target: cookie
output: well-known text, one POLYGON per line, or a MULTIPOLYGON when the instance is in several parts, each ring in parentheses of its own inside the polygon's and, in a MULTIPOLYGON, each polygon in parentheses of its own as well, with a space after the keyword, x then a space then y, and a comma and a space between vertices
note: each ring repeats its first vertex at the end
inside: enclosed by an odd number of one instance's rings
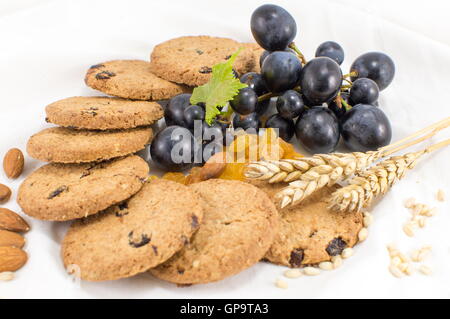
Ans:
POLYGON ((250 72, 254 72, 259 73, 261 72, 260 63, 260 59, 261 55, 265 50, 261 48, 258 44, 254 43, 242 43, 243 46, 248 49, 251 50, 253 62, 252 61, 253 66, 251 71, 247 71, 250 72))
POLYGON ((190 93, 192 90, 186 86, 173 83, 163 79, 157 76, 150 71, 150 63, 142 60, 115 60, 94 65, 89 68, 85 77, 85 83, 90 87, 106 94, 123 98, 137 100, 156 100, 169 99, 174 96, 183 93, 190 93))
POLYGON ((71 264, 79 267, 81 278, 90 281, 114 280, 135 275, 156 266, 170 258, 173 254, 183 248, 202 222, 203 212, 199 197, 185 185, 161 179, 146 183, 140 191, 130 199, 122 204, 111 207, 103 213, 74 222, 71 226, 62 243, 62 257, 66 268, 71 269, 71 264))
POLYGON ((41 161, 63 163, 81 163, 86 162, 101 161, 134 153, 144 148, 150 142, 153 135, 151 128, 144 127, 120 131, 97 131, 75 130, 60 127, 46 128, 30 138, 27 145, 27 151, 30 156, 41 161))
POLYGON ((71 97, 52 103, 46 107, 46 121, 60 126, 77 129, 103 130, 114 129, 126 129, 150 125, 163 117, 163 109, 158 103, 145 101, 134 101, 116 98, 104 97, 71 97))
POLYGON ((153 275, 164 280, 179 284, 193 284, 214 282, 235 274, 258 262, 269 248, 276 234, 278 217, 276 208, 266 194, 252 185, 238 181, 214 179, 190 185, 190 188, 201 197, 204 210, 204 218, 201 226, 188 245, 166 262, 155 268, 150 270, 153 275))
POLYGON ((240 48, 243 48, 236 60, 233 67, 241 75, 248 72, 255 71, 255 68, 259 67, 259 62, 256 63, 254 55, 254 48, 249 48, 247 44, 240 43, 231 39, 205 36, 186 36, 167 41, 160 44, 155 47, 151 55, 151 69, 154 74, 167 80, 192 86, 198 86, 206 83, 210 79, 212 71, 212 67, 216 64, 225 62, 228 58, 240 48))
MULTIPOLYGON (((332 256, 340 255, 343 249, 354 246, 358 240, 358 233, 363 226, 363 217, 362 213, 340 213, 329 210, 326 200, 338 186, 333 186, 316 192, 303 202, 296 206, 289 206, 280 211, 280 224, 279 231, 274 242, 264 258, 273 263, 293 267, 300 267, 306 265, 317 264, 323 261, 330 261, 332 256)), ((270 184, 263 182, 251 182, 255 185, 268 194, 271 198, 286 185, 284 184, 270 184)))
POLYGON ((60 221, 70 220, 88 216, 103 210, 130 197, 141 189, 149 171, 148 164, 138 156, 133 155, 123 158, 104 162, 88 164, 48 164, 41 167, 26 178, 19 188, 18 197, 18 203, 26 214, 35 218, 43 220, 60 221))

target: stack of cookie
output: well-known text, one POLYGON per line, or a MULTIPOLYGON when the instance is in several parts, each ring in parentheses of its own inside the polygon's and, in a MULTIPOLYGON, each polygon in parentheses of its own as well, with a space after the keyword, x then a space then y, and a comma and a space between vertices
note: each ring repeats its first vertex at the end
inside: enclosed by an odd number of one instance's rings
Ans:
POLYGON ((39 219, 55 221, 70 220, 94 214, 128 198, 140 190, 148 174, 148 164, 138 156, 132 154, 143 149, 151 140, 153 134, 150 125, 162 117, 163 111, 158 103, 145 101, 132 101, 123 99, 106 97, 72 97, 52 103, 46 107, 47 121, 61 126, 46 129, 32 136, 28 141, 27 150, 30 156, 51 163, 43 166, 27 177, 19 189, 18 202, 25 213, 39 219))

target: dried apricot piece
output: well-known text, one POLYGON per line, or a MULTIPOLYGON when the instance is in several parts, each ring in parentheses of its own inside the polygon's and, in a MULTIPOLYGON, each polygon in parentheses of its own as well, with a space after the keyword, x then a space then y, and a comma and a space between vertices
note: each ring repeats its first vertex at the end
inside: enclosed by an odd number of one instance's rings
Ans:
POLYGON ((244 171, 244 169, 246 165, 245 163, 227 163, 227 164, 224 171, 223 172, 219 177, 220 179, 233 180, 241 180, 241 181, 245 180, 244 171))
POLYGON ((186 182, 186 177, 183 173, 177 172, 166 172, 162 177, 162 179, 170 180, 176 182, 183 184, 187 183, 186 182))

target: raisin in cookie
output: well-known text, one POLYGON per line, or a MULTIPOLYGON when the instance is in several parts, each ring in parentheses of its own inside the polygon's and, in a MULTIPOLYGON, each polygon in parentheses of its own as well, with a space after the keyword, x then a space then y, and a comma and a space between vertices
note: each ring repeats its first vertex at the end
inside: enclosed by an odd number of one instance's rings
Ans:
POLYGON ((77 129, 101 130, 116 129, 126 129, 150 125, 163 117, 163 109, 158 103, 145 101, 134 101, 116 98, 104 97, 72 97, 57 101, 51 104, 46 107, 46 121, 60 126, 77 129))
POLYGON ((26 214, 35 218, 43 220, 62 221, 84 217, 94 214, 130 197, 141 189, 149 171, 148 164, 138 156, 134 155, 110 161, 90 164, 48 164, 41 167, 27 177, 21 185, 18 194, 18 203, 26 214))
MULTIPOLYGON (((297 206, 288 206, 280 211, 280 227, 274 242, 264 258, 271 262, 291 267, 300 267, 304 265, 316 264, 321 262, 330 260, 332 256, 340 255, 343 249, 354 246, 358 240, 358 233, 363 226, 363 213, 338 213, 328 209, 327 199, 338 186, 334 186, 317 191, 297 206)), ((282 183, 276 184, 270 184, 258 181, 252 181, 251 183, 267 193, 271 198, 286 185, 282 183)))
POLYGON ((115 60, 94 65, 89 68, 85 77, 85 83, 90 87, 106 94, 128 99, 139 100, 156 100, 169 99, 178 94, 191 92, 191 89, 185 86, 170 82, 159 77, 150 71, 150 63, 142 60, 115 60))
POLYGON ((212 67, 216 64, 225 62, 228 58, 240 48, 243 49, 238 56, 233 66, 239 75, 256 70, 259 66, 259 62, 255 59, 255 52, 256 48, 252 45, 240 43, 231 39, 206 36, 184 36, 167 41, 160 44, 155 47, 151 55, 151 69, 153 73, 167 80, 192 86, 198 86, 206 83, 210 79, 212 71, 212 67))
POLYGON ((117 131, 98 131, 76 130, 60 127, 46 128, 30 138, 27 145, 27 151, 30 156, 41 161, 61 163, 83 163, 97 161, 101 161, 134 153, 144 148, 150 142, 153 135, 151 128, 146 127, 117 131))
POLYGON ((197 284, 217 281, 238 273, 258 262, 264 255, 272 243, 277 230, 278 218, 275 206, 264 192, 249 184, 238 181, 213 179, 191 185, 190 188, 201 198, 204 211, 204 220, 199 230, 192 238, 189 244, 165 263, 151 270, 152 274, 157 277, 178 284, 197 284))
POLYGON ((139 192, 126 202, 110 208, 103 213, 74 222, 70 228, 62 243, 62 257, 66 268, 73 269, 72 265, 79 267, 81 279, 91 281, 113 280, 132 276, 143 272, 164 262, 188 243, 189 239, 202 223, 203 211, 199 197, 188 187, 177 183, 160 179, 146 183, 139 192))

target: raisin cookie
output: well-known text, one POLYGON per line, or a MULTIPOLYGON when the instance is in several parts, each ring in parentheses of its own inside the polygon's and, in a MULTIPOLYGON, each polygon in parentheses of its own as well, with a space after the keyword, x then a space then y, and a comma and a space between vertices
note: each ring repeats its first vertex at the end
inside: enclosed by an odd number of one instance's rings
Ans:
POLYGON ((77 129, 101 130, 116 129, 126 129, 150 125, 163 117, 163 109, 158 103, 145 101, 134 101, 116 98, 104 97, 71 97, 52 103, 46 107, 46 121, 60 126, 77 129))
POLYGON ((150 270, 153 275, 164 280, 179 284, 193 284, 214 282, 235 274, 257 263, 264 255, 269 248, 277 232, 278 220, 277 211, 273 203, 264 192, 249 184, 237 181, 213 179, 191 185, 190 188, 201 198, 204 211, 204 220, 199 230, 192 238, 189 244, 166 262, 155 268, 150 270))
POLYGON ((212 71, 212 67, 216 64, 224 62, 241 47, 243 49, 238 56, 234 64, 234 69, 241 75, 248 72, 254 71, 259 67, 259 63, 255 59, 255 48, 246 44, 240 43, 231 39, 205 36, 186 36, 173 39, 162 43, 156 46, 151 55, 151 71, 158 76, 167 80, 192 86, 198 86, 206 83, 210 78, 212 71))
POLYGON ((100 214, 74 222, 70 228, 62 243, 62 258, 67 269, 73 269, 73 265, 79 267, 81 278, 88 281, 99 281, 112 280, 132 276, 143 272, 164 262, 188 243, 191 236, 199 227, 202 222, 203 214, 203 209, 198 196, 186 186, 170 181, 160 179, 147 182, 139 192, 126 202, 112 207, 100 214))
POLYGON ((133 155, 124 158, 92 164, 48 164, 41 167, 26 178, 19 188, 18 197, 18 203, 26 214, 35 218, 43 220, 60 221, 70 220, 88 216, 103 210, 130 197, 141 189, 149 171, 148 164, 138 156, 133 155))
POLYGON ((30 156, 41 161, 61 163, 83 163, 97 161, 101 161, 134 153, 144 148, 150 142, 153 135, 151 128, 146 127, 117 131, 98 131, 76 130, 60 127, 46 128, 30 138, 27 145, 27 151, 30 156))
POLYGON ((150 71, 150 63, 142 60, 114 60, 91 66, 87 72, 85 78, 85 83, 90 87, 106 94, 123 98, 137 100, 156 100, 169 99, 174 96, 183 93, 190 93, 191 89, 183 85, 176 84, 163 79, 157 76, 150 71))
MULTIPOLYGON (((333 186, 316 192, 300 204, 296 206, 288 206, 280 211, 280 224, 279 231, 274 242, 264 258, 273 263, 293 267, 315 264, 330 260, 332 256, 340 255, 343 249, 354 246, 358 240, 358 234, 363 225, 363 213, 338 213, 328 209, 327 199, 338 186, 333 186)), ((258 181, 252 181, 252 184, 257 186, 271 197, 287 185, 281 183, 277 184, 270 184, 258 181)))

